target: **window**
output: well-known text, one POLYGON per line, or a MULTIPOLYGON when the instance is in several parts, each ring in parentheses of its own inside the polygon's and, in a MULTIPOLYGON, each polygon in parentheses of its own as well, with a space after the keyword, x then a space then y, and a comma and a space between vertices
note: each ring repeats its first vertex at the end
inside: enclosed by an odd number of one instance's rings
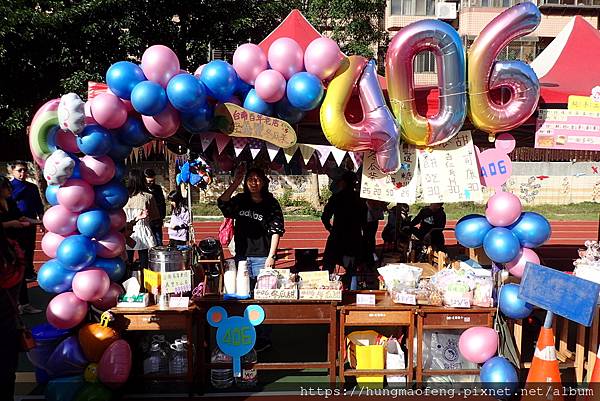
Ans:
POLYGON ((413 62, 413 68, 415 73, 434 72, 436 71, 435 57, 434 53, 427 51, 417 54, 413 62))
POLYGON ((431 16, 435 15, 435 4, 436 0, 391 0, 391 15, 418 16, 431 16))
MULTIPOLYGON (((462 7, 488 7, 503 8, 507 8, 517 4, 523 2, 523 0, 462 0, 462 7)), ((560 1, 556 0, 554 1, 560 1)), ((532 1, 534 0, 529 0, 532 1)))

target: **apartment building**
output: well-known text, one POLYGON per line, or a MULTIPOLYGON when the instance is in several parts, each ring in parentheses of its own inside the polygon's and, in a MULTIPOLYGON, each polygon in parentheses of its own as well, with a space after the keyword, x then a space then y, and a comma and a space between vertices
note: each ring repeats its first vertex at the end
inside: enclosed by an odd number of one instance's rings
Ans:
MULTIPOLYGON (((457 29, 464 43, 468 47, 482 30, 491 20, 505 9, 516 4, 523 2, 523 0, 388 0, 384 22, 386 30, 390 33, 390 37, 405 26, 411 23, 425 18, 440 19, 446 21, 457 29)), ((542 14, 542 20, 540 25, 534 33, 513 42, 498 56, 503 59, 519 59, 531 62, 556 36, 574 15, 581 15, 595 27, 600 28, 600 0, 530 0, 538 5, 542 14)), ((437 82, 435 58, 431 52, 423 52, 415 58, 415 81, 417 85, 431 85, 437 82)))

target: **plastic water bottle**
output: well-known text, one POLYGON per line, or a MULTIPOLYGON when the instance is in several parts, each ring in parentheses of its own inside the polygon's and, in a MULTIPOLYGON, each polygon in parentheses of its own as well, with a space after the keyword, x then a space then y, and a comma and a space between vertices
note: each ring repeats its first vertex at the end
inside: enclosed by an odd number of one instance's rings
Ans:
POLYGON ((175 342, 170 346, 171 350, 171 354, 169 358, 169 375, 182 375, 187 373, 188 369, 188 364, 187 353, 181 340, 175 340, 175 342))
POLYGON ((150 349, 148 356, 143 363, 143 371, 145 375, 152 374, 160 374, 160 375, 168 373, 168 363, 166 353, 160 348, 160 344, 156 342, 153 342, 150 349))
MULTIPOLYGON (((227 369, 211 369, 211 382, 212 386, 216 389, 223 389, 230 388, 233 384, 234 381, 233 376, 233 368, 227 369)), ((225 363, 232 364, 232 357, 225 354, 216 346, 213 350, 211 357, 211 363, 225 363)))
MULTIPOLYGON (((238 388, 243 389, 248 389, 256 387, 258 382, 257 377, 257 370, 253 367, 251 368, 242 368, 242 376, 238 378, 237 376, 235 379, 235 383, 238 388)), ((242 367, 245 364, 252 364, 257 362, 257 352, 253 349, 241 358, 242 367)))

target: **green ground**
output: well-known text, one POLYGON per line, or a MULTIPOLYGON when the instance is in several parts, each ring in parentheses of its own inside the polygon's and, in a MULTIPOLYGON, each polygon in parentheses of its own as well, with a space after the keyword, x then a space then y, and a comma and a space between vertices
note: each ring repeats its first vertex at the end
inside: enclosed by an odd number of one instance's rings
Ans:
MULTIPOLYGON (((537 205, 533 206, 525 205, 523 210, 537 212, 544 215, 548 220, 559 220, 563 221, 578 220, 598 221, 600 213, 600 203, 584 202, 584 203, 560 205, 537 205)), ((319 220, 321 212, 313 208, 306 202, 300 202, 296 201, 294 205, 283 206, 286 221, 304 221, 319 220)), ((485 205, 468 202, 444 205, 448 220, 456 220, 468 214, 476 213, 483 214, 485 209, 485 205)), ((194 206, 194 216, 221 216, 221 212, 216 205, 206 204, 194 206)), ((411 214, 414 216, 423 205, 411 205, 411 214)))

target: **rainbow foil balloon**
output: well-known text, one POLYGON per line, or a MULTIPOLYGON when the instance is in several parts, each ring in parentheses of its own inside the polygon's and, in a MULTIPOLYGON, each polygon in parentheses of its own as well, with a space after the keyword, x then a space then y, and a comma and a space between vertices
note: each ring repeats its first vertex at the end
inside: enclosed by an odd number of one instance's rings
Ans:
POLYGON ((402 129, 402 136, 409 143, 421 146, 429 146, 439 144, 447 141, 460 131, 466 116, 465 58, 461 40, 455 29, 447 23, 436 20, 422 20, 409 25, 396 34, 390 44, 386 57, 386 73, 389 98, 398 123, 402 129), (438 73, 439 99, 439 112, 434 116, 429 118, 422 116, 417 112, 413 77, 413 60, 417 54, 427 50, 435 54, 438 73))
POLYGON ((526 35, 534 31, 541 21, 541 15, 539 10, 532 2, 524 2, 508 9, 499 15, 487 25, 469 48, 468 56, 469 117, 477 128, 491 134, 510 130, 524 123, 534 112, 538 102, 540 91, 539 80, 531 67, 520 61, 496 61, 497 54, 513 40, 526 35), (500 88, 507 88, 510 92, 510 100, 500 103, 492 98, 491 91, 500 88))
POLYGON ((378 81, 375 62, 360 56, 351 56, 344 60, 330 84, 320 110, 320 118, 322 130, 330 143, 340 149, 350 151, 360 151, 371 150, 375 151, 377 164, 384 173, 394 173, 400 168, 399 151, 399 134, 393 116, 386 103, 378 81), (352 94, 353 89, 358 83, 359 95, 364 118, 359 122, 354 124, 347 121, 344 112, 352 94))

